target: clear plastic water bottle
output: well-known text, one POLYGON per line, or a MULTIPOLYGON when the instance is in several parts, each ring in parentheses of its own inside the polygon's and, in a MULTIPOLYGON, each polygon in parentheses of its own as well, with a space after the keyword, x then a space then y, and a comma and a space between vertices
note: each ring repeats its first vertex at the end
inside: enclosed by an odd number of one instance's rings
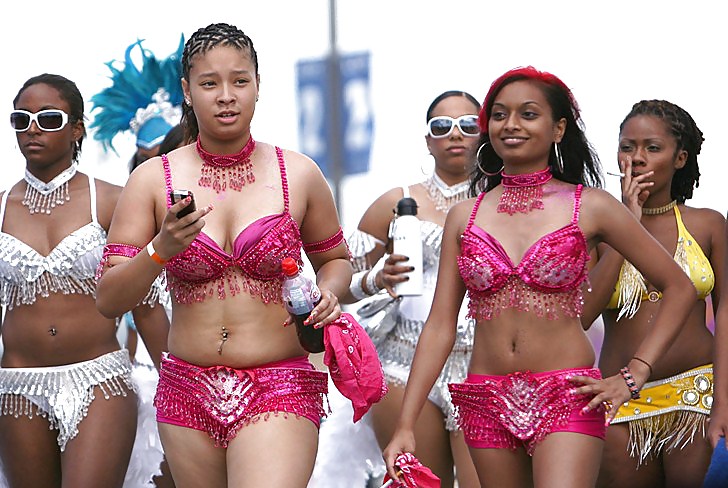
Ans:
POLYGON ((395 285, 394 289, 397 294, 403 296, 417 296, 423 294, 423 261, 421 229, 421 222, 417 216, 417 204, 415 200, 409 197, 404 197, 397 204, 397 216, 394 221, 392 230, 393 246, 393 253, 406 256, 409 260, 401 264, 413 266, 414 270, 405 274, 410 279, 395 285))
POLYGON ((314 282, 302 274, 296 261, 291 258, 285 258, 281 264, 285 277, 282 287, 283 302, 287 311, 294 317, 299 341, 303 348, 310 353, 318 353, 324 351, 323 328, 316 329, 311 325, 305 325, 304 322, 321 298, 320 290, 314 282))

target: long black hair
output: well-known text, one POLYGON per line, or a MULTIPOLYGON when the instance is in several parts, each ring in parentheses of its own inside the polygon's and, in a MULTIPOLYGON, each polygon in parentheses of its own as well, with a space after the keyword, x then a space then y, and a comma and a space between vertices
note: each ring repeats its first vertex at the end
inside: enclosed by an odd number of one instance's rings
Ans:
POLYGON ((596 187, 602 187, 601 167, 597 153, 586 137, 579 107, 570 89, 557 77, 551 73, 540 71, 530 66, 508 71, 493 82, 487 94, 479 115, 480 135, 480 146, 476 158, 477 164, 472 175, 470 193, 474 196, 484 190, 488 191, 499 185, 502 179, 500 173, 503 167, 503 161, 495 152, 490 144, 488 125, 495 99, 501 90, 510 83, 522 80, 534 81, 543 92, 550 106, 554 122, 562 119, 566 119, 566 129, 560 144, 560 149, 564 163, 562 172, 557 163, 555 151, 550 151, 549 164, 554 178, 570 183, 596 187))

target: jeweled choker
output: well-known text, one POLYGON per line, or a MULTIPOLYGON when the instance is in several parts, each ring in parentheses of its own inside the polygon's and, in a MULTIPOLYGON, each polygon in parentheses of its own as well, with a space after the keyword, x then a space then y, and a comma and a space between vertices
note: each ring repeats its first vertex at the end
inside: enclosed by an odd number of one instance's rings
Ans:
POLYGON ((37 178, 26 168, 24 179, 27 185, 22 203, 24 206, 28 207, 30 214, 41 213, 49 215, 56 206, 61 205, 70 200, 69 187, 69 181, 74 177, 77 172, 77 165, 73 164, 53 178, 50 182, 46 183, 37 178))
POLYGON ((673 200, 667 204, 659 207, 652 208, 642 207, 642 213, 646 215, 659 215, 667 212, 673 209, 677 205, 677 201, 673 200))
POLYGON ((497 207, 497 212, 512 215, 515 213, 527 213, 534 209, 543 209, 543 185, 553 178, 549 166, 545 169, 534 173, 527 174, 509 175, 503 173, 501 183, 504 188, 497 207))
POLYGON ((469 184, 468 180, 461 182, 451 186, 447 185, 435 172, 433 175, 422 183, 435 206, 436 210, 447 213, 451 207, 458 203, 467 199, 469 184))
POLYGON ((226 191, 228 187, 235 191, 241 191, 244 186, 255 181, 252 164, 250 157, 257 145, 251 134, 248 142, 237 154, 219 155, 208 152, 201 147, 200 137, 197 138, 196 149, 203 162, 201 173, 198 183, 201 187, 211 187, 218 193, 226 191))

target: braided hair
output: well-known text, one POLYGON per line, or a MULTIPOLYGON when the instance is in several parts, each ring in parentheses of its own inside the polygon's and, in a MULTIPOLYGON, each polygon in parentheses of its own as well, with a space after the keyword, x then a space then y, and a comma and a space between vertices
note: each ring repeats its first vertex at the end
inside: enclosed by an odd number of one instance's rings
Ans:
POLYGON ((549 163, 554 178, 570 183, 596 187, 602 187, 601 167, 597 153, 586 137, 579 107, 570 89, 555 75, 529 66, 510 70, 503 74, 493 82, 487 94, 479 115, 480 137, 480 147, 476 156, 477 165, 471 178, 470 194, 474 196, 483 190, 488 191, 499 185, 502 179, 500 172, 503 167, 503 160, 492 148, 489 137, 488 124, 496 97, 504 87, 516 81, 525 80, 535 82, 542 91, 550 107, 554 122, 563 118, 567 121, 565 132, 560 145, 564 163, 563 171, 559 170, 556 160, 555 150, 550 152, 549 163))
MULTIPOLYGON (((255 68, 255 72, 258 73, 258 63, 257 54, 254 48, 252 40, 242 31, 233 25, 225 23, 215 23, 199 29, 189 38, 185 45, 182 57, 182 76, 188 83, 194 57, 198 55, 203 55, 215 47, 220 46, 231 46, 247 53, 255 68)), ((184 128, 185 140, 194 141, 200 132, 197 120, 191 105, 184 102, 182 109, 182 115, 181 124, 184 128)))
POLYGON ((629 119, 638 115, 652 116, 661 119, 675 139, 676 143, 675 157, 681 149, 687 152, 686 164, 681 168, 677 170, 672 179, 671 186, 671 198, 681 203, 693 197, 693 189, 698 187, 700 174, 697 157, 700 152, 704 139, 703 134, 689 113, 677 105, 664 100, 643 100, 634 104, 631 110, 620 125, 620 133, 629 119))
MULTIPOLYGON (((13 101, 13 107, 16 107, 19 99, 23 92, 28 88, 37 84, 45 84, 52 87, 57 90, 63 100, 67 102, 69 106, 70 113, 68 114, 70 123, 75 123, 79 121, 84 121, 84 100, 76 84, 63 76, 55 74, 44 73, 30 78, 23 85, 17 94, 13 101)), ((86 134, 86 129, 84 124, 81 138, 74 145, 72 158, 74 162, 78 161, 81 152, 82 142, 86 134)))

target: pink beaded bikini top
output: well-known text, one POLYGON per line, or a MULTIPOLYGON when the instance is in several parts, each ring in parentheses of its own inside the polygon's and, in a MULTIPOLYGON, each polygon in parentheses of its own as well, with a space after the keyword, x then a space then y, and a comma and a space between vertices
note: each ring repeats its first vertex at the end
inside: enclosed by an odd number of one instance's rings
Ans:
MULTIPOLYGON (((226 286, 234 296, 242 289, 254 296, 259 296, 264 303, 281 302, 281 286, 283 278, 281 263, 284 258, 291 257, 301 265, 301 237, 298 225, 289 212, 289 195, 284 161, 281 149, 276 147, 283 191, 284 209, 281 213, 261 217, 244 228, 234 240, 232 254, 228 254, 216 242, 202 231, 186 250, 170 259, 165 267, 171 290, 179 303, 189 303, 202 301, 216 292, 220 300, 226 297, 226 286)), ((168 158, 163 154, 162 159, 164 168, 167 193, 173 188, 168 158)), ((172 206, 168 196, 166 205, 172 206)))
POLYGON ((525 253, 519 264, 515 265, 499 241, 486 231, 473 223, 484 194, 480 195, 475 204, 468 223, 461 239, 461 253, 457 258, 459 270, 469 295, 469 316, 478 319, 490 320, 506 308, 514 308, 524 311, 531 311, 542 317, 557 318, 559 309, 568 316, 578 317, 583 309, 582 283, 588 279, 587 263, 590 259, 586 240, 578 224, 582 187, 578 185, 575 190, 573 215, 570 223, 539 238, 525 253))

